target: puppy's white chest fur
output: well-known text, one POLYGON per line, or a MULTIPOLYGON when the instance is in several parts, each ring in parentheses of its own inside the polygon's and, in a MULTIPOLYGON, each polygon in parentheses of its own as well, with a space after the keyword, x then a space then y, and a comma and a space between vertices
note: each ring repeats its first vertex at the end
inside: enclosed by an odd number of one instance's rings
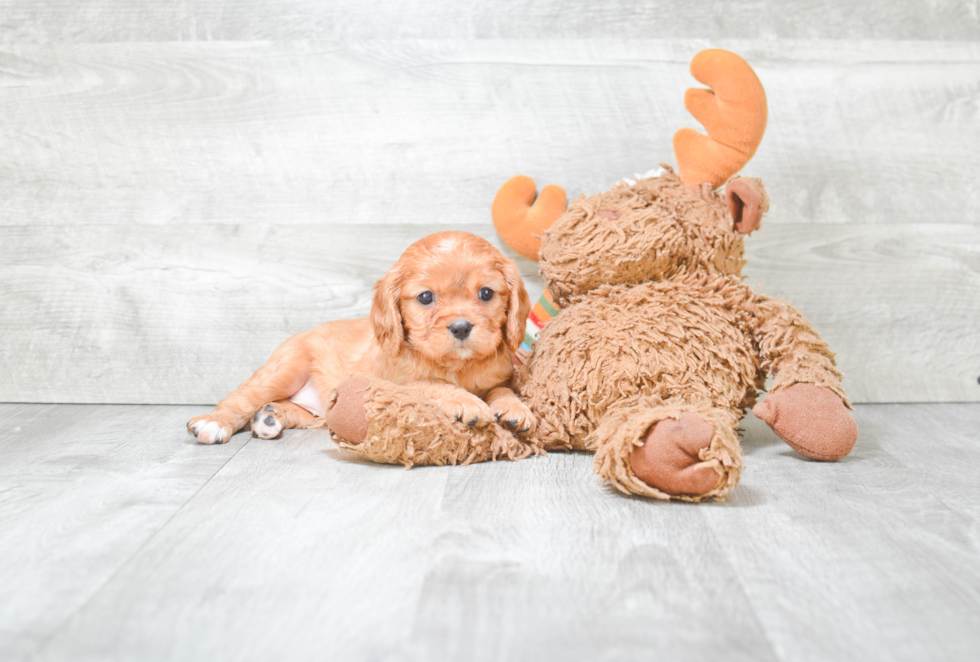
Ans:
POLYGON ((312 379, 308 379, 302 388, 290 397, 288 400, 302 407, 317 417, 322 417, 325 412, 324 406, 314 385, 312 379))

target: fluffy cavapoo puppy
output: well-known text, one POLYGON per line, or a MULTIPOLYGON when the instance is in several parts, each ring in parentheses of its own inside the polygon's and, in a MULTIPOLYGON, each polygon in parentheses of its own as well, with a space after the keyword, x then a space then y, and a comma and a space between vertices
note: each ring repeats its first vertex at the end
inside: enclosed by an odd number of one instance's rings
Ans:
POLYGON ((351 375, 366 375, 414 387, 439 402, 446 414, 475 427, 497 420, 512 430, 525 431, 534 427, 535 418, 509 387, 513 371, 512 354, 521 344, 531 303, 516 266, 488 242, 466 231, 433 233, 411 245, 385 276, 375 284, 370 318, 330 322, 289 338, 273 353, 268 362, 218 404, 213 412, 189 420, 188 429, 202 444, 226 443, 232 434, 251 422, 253 436, 273 439, 285 428, 306 427, 324 413, 324 402, 337 384, 351 375))

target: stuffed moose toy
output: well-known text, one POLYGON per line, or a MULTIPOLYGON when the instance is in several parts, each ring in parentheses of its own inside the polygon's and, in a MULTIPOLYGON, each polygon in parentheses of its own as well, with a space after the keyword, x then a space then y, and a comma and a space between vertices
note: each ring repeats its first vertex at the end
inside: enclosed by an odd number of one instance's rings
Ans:
POLYGON ((375 461, 406 464, 453 464, 501 458, 517 460, 545 449, 595 452, 594 468, 600 477, 625 493, 693 501, 723 497, 737 485, 743 461, 737 426, 749 407, 795 450, 813 460, 836 460, 848 454, 857 439, 857 428, 831 352, 801 313, 789 304, 755 292, 742 281, 743 236, 758 229, 769 199, 759 179, 733 177, 755 153, 766 127, 767 109, 764 89, 747 62, 723 49, 699 52, 690 65, 693 76, 712 89, 688 89, 684 104, 706 129, 708 136, 684 128, 673 137, 678 173, 665 166, 657 176, 622 182, 604 192, 575 200, 566 209, 563 189, 547 186, 536 199, 535 182, 524 176, 512 178, 498 192, 491 212, 501 239, 522 256, 537 261, 547 290, 528 326, 555 312, 522 357, 513 379, 520 395, 538 419, 536 428, 516 436, 497 424, 477 429, 447 418, 434 403, 405 387, 356 376, 339 385, 321 424, 330 428, 344 447, 375 461), (755 404, 768 376, 774 378, 766 398, 755 404))

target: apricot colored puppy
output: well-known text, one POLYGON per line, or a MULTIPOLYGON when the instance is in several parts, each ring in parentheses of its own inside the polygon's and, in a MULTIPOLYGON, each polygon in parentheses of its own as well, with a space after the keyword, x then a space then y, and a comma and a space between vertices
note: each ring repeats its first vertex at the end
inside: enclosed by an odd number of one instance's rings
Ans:
POLYGON ((187 430, 203 444, 226 443, 233 434, 250 423, 254 436, 274 439, 286 428, 307 427, 324 413, 324 403, 337 384, 351 375, 362 375, 411 386, 439 402, 441 409, 449 416, 473 426, 483 426, 497 419, 512 430, 525 431, 535 427, 534 417, 509 388, 513 371, 512 355, 522 341, 531 304, 516 266, 486 240, 464 231, 431 234, 411 245, 387 274, 375 284, 370 318, 329 322, 289 338, 272 354, 269 361, 207 414, 189 420, 187 430))

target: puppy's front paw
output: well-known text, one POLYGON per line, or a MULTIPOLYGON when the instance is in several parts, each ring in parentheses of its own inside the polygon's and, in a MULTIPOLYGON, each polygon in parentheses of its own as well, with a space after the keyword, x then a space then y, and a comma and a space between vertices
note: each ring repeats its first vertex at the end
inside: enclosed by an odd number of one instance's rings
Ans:
POLYGON ((284 427, 283 422, 285 418, 284 413, 275 405, 271 403, 258 409, 253 416, 251 422, 251 429, 254 437, 266 439, 273 439, 279 437, 284 427))
POLYGON ((440 400, 440 405, 445 413, 456 420, 463 422, 472 427, 483 427, 491 423, 494 419, 494 415, 489 406, 481 399, 461 389, 458 393, 454 393, 440 400))
POLYGON ((223 444, 229 441, 232 434, 231 426, 213 413, 208 415, 200 416, 191 419, 187 425, 187 429, 192 436, 196 437, 199 442, 205 444, 223 444))
POLYGON ((532 431, 536 426, 537 422, 536 418, 529 408, 515 396, 509 396, 496 399, 490 407, 497 421, 511 431, 521 433, 532 431))

